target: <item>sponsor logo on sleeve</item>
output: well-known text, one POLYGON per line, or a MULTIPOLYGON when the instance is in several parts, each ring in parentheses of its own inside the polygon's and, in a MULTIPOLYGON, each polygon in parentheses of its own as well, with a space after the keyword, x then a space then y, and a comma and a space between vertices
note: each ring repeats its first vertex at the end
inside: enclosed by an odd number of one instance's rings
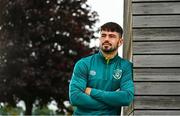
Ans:
POLYGON ((89 75, 94 76, 96 75, 96 71, 94 70, 90 70, 89 75))

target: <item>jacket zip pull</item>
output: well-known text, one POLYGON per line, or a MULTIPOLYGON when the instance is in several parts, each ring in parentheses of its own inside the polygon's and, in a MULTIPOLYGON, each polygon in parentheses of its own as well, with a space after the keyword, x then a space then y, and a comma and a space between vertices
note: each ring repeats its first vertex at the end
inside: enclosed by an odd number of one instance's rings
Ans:
POLYGON ((107 75, 108 77, 108 66, 110 59, 106 58, 106 70, 105 74, 106 72, 105 76, 105 80, 109 79, 108 78, 107 75))
POLYGON ((109 64, 110 59, 106 58, 106 64, 109 64))

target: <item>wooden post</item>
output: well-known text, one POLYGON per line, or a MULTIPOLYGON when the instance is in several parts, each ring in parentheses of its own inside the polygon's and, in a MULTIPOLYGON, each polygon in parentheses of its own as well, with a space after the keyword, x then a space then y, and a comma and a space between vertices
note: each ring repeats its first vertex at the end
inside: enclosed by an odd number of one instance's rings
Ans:
MULTIPOLYGON (((124 32, 123 37, 124 38, 123 41, 124 41, 123 46, 123 58, 127 59, 132 62, 132 0, 124 0, 124 13, 123 28, 124 32)), ((123 108, 122 112, 122 115, 133 115, 133 102, 131 105, 127 107, 123 107, 122 110, 123 108)))

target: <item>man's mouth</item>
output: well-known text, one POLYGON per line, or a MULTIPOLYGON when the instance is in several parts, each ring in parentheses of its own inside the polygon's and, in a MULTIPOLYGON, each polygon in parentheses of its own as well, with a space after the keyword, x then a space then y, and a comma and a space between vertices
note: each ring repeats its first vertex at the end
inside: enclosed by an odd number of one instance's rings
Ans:
POLYGON ((111 46, 111 44, 109 43, 104 43, 101 45, 106 45, 111 46))

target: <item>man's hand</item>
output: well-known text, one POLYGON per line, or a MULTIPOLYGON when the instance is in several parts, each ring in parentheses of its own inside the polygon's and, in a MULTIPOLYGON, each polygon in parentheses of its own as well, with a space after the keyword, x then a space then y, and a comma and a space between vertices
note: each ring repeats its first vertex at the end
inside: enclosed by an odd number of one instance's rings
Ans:
POLYGON ((85 89, 85 93, 89 95, 90 95, 91 89, 92 88, 88 87, 85 89))

